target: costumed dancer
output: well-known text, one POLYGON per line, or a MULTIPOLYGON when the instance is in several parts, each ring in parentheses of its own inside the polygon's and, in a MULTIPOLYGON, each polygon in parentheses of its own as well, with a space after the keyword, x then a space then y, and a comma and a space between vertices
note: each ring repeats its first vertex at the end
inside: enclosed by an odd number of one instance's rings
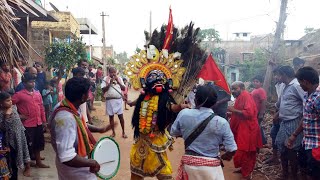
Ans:
MULTIPOLYGON (((160 63, 168 60, 163 55, 160 59, 158 49, 152 48, 154 51, 156 56, 150 60, 147 57, 145 51, 141 51, 135 58, 136 65, 142 68, 134 74, 132 70, 127 70, 127 74, 131 79, 133 83, 133 87, 137 89, 140 87, 144 88, 137 101, 127 103, 131 106, 136 105, 131 123, 133 124, 135 141, 132 147, 130 157, 131 173, 132 171, 131 179, 143 179, 143 177, 152 177, 157 176, 158 179, 172 179, 172 168, 167 156, 166 151, 173 143, 173 139, 169 134, 166 128, 174 120, 175 114, 184 108, 189 107, 189 105, 184 104, 178 105, 170 94, 172 90, 173 86, 179 86, 179 84, 174 85, 173 82, 179 82, 181 79, 185 69, 181 67, 176 67, 177 69, 173 72, 171 68, 175 69, 175 64, 180 64, 175 61, 170 66, 160 63), (138 65, 140 62, 144 64, 142 66, 138 65), (137 57, 140 61, 136 61, 137 57)), ((131 61, 126 67, 130 66, 135 62, 131 61)))
POLYGON ((197 36, 199 29, 194 30, 192 22, 182 30, 178 31, 173 25, 171 10, 170 8, 169 20, 167 26, 162 26, 160 33, 156 30, 153 32, 151 37, 146 33, 146 41, 149 42, 147 46, 147 51, 143 50, 137 54, 132 56, 130 61, 126 65, 125 73, 130 80, 134 89, 142 89, 141 93, 138 99, 133 102, 127 101, 130 106, 136 105, 132 119, 132 124, 134 131, 134 136, 135 140, 130 153, 131 179, 135 180, 139 180, 145 177, 156 177, 159 179, 172 179, 172 169, 166 153, 167 148, 172 149, 173 139, 169 134, 167 130, 168 126, 172 124, 178 112, 185 108, 189 108, 188 104, 178 104, 175 102, 184 102, 184 94, 188 93, 187 90, 194 86, 196 82, 196 77, 205 61, 205 52, 200 48, 197 36), (158 49, 163 49, 160 53, 158 49))

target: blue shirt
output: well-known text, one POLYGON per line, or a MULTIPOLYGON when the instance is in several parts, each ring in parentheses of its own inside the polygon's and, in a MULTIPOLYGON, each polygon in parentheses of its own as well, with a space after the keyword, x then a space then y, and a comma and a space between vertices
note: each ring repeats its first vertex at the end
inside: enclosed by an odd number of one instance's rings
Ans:
POLYGON ((42 72, 37 74, 36 83, 37 91, 38 89, 41 93, 44 88, 45 90, 46 76, 45 72, 42 72))
MULTIPOLYGON (((20 82, 17 86, 15 90, 15 92, 18 92, 24 89, 25 89, 23 82, 20 82)), ((35 88, 33 89, 38 90, 37 83, 35 83, 35 88)))
POLYGON ((43 105, 49 105, 53 103, 52 97, 50 93, 52 91, 49 89, 43 89, 42 94, 43 101, 43 105))
MULTIPOLYGON (((204 130, 191 144, 186 150, 191 150, 204 156, 209 157, 215 157, 219 156, 219 145, 223 144, 228 152, 232 152, 237 150, 237 146, 235 142, 234 137, 229 124, 226 119, 219 116, 214 116, 212 120, 208 124, 204 130)), ((213 113, 213 109, 201 107, 200 109, 185 109, 180 112, 177 117, 171 128, 171 136, 182 136, 184 140, 189 136, 198 125, 213 113)))
POLYGON ((303 110, 304 95, 305 93, 296 79, 293 79, 289 84, 285 86, 281 95, 281 96, 276 104, 276 106, 279 110, 279 119, 286 121, 289 121, 302 118, 303 110))

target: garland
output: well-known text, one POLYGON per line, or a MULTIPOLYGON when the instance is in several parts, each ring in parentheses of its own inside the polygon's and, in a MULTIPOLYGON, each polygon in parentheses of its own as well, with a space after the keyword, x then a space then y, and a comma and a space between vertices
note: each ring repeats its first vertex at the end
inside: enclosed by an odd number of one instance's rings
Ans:
POLYGON ((139 124, 139 129, 140 133, 146 134, 150 134, 149 135, 151 138, 155 136, 156 135, 152 133, 156 130, 155 129, 157 121, 158 107, 159 96, 157 95, 155 95, 151 97, 150 95, 146 95, 144 99, 141 103, 140 115, 139 124))

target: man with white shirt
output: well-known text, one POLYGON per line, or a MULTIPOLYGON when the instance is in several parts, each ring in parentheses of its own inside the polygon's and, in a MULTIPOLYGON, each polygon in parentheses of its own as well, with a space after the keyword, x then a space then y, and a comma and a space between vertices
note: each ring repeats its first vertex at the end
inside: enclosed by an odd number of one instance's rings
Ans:
POLYGON ((123 138, 127 138, 127 134, 126 136, 124 129, 125 127, 124 123, 123 110, 123 98, 122 91, 125 90, 125 86, 123 82, 122 78, 117 76, 117 72, 116 68, 112 67, 108 68, 109 75, 104 78, 101 84, 101 87, 104 94, 105 92, 104 96, 106 99, 106 113, 108 114, 110 122, 111 127, 113 132, 111 136, 111 137, 115 137, 114 122, 114 115, 117 114, 119 118, 122 129, 122 136, 123 138))
MULTIPOLYGON (((94 160, 88 158, 96 142, 88 128, 81 114, 78 110, 80 105, 84 103, 87 99, 90 85, 90 81, 87 79, 79 77, 73 77, 66 83, 65 92, 66 98, 57 105, 55 110, 52 115, 52 119, 50 121, 51 135, 52 139, 51 142, 56 154, 56 166, 59 180, 69 180, 74 179, 89 180, 93 180, 97 179, 96 175, 94 174, 100 170, 100 165, 94 160)), ((106 126, 98 128, 96 127, 91 127, 92 132, 93 131, 102 133, 110 130, 110 126, 106 126)))

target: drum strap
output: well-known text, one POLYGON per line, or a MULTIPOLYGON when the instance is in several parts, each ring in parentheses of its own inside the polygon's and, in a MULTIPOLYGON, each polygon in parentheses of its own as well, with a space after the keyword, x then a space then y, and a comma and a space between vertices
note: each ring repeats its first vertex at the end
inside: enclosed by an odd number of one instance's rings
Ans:
POLYGON ((78 130, 78 155, 83 156, 81 157, 89 156, 93 148, 93 146, 96 142, 96 141, 88 128, 84 123, 85 123, 83 119, 81 120, 78 114, 70 106, 67 100, 66 99, 62 101, 60 106, 53 112, 50 118, 51 122, 52 121, 58 112, 63 110, 66 111, 67 111, 73 114, 75 119, 77 123, 78 128, 77 132, 78 130), (85 146, 85 150, 84 151, 83 146, 85 146))

